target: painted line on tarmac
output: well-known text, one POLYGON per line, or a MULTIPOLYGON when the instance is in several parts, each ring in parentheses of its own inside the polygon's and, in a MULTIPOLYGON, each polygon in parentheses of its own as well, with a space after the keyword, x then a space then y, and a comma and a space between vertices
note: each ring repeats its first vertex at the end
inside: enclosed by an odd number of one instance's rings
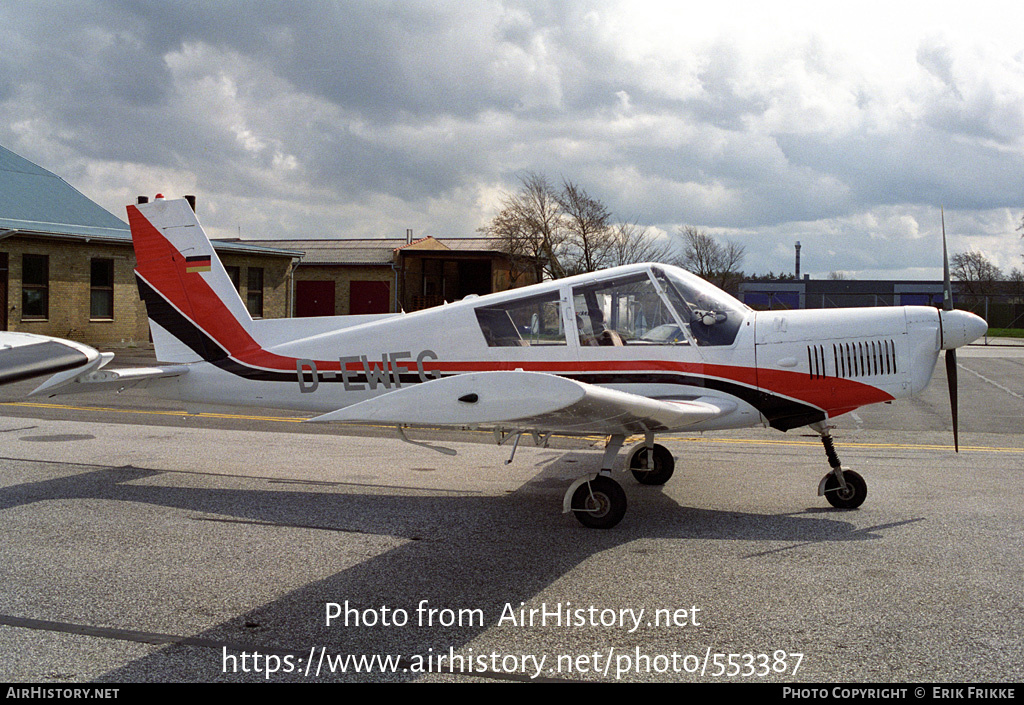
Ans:
MULTIPOLYGON (((292 423, 301 423, 307 421, 308 417, 294 417, 243 415, 210 412, 192 413, 169 410, 148 410, 54 404, 31 402, 4 402, 0 407, 7 406, 75 411, 81 411, 172 416, 188 418, 203 418, 233 420, 247 420, 292 423)), ((683 443, 697 443, 796 446, 819 446, 821 441, 811 440, 718 438, 663 435, 659 440, 683 443)), ((843 446, 851 449, 954 450, 954 445, 897 443, 880 443, 844 441, 843 446)), ((1024 448, 976 446, 960 446, 960 453, 971 452, 1024 454, 1024 448)), ((391 429, 394 425, 364 424, 346 424, 366 428, 391 429)), ((420 427, 426 430, 444 431, 449 429, 442 428, 420 427)), ((603 441, 606 436, 582 436, 603 441)), ((477 433, 490 435, 490 431, 473 431, 477 433)), ((579 439, 581 436, 565 436, 579 439)))

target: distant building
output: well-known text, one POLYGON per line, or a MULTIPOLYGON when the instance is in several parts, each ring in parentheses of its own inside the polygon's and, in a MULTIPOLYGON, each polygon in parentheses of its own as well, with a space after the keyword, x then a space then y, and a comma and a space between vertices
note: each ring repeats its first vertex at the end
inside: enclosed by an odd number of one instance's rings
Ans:
MULTIPOLYGON (((58 336, 105 348, 148 343, 149 333, 144 305, 140 301, 133 273, 135 259, 127 224, 84 196, 61 178, 0 146, 0 329, 58 336)), ((254 317, 281 317, 290 315, 290 279, 296 255, 253 242, 215 243, 215 247, 254 317)))
MULTIPOLYGON (((747 281, 740 284, 738 298, 749 306, 756 309, 834 308, 872 306, 913 305, 942 306, 943 297, 943 283, 939 281, 870 280, 842 280, 805 278, 800 280, 766 281, 747 281)), ((954 297, 958 291, 954 284, 954 297)))
POLYGON ((531 274, 517 275, 497 239, 489 238, 436 238, 431 236, 415 240, 395 239, 269 240, 261 244, 304 253, 295 270, 295 316, 347 315, 404 311, 409 312, 458 300, 470 294, 485 294, 536 282, 531 274))

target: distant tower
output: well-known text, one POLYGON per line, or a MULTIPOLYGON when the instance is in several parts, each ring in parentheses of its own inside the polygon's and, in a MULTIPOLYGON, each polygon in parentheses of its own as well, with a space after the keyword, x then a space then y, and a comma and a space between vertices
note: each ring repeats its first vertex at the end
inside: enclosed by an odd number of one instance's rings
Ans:
POLYGON ((795 278, 799 280, 800 278, 800 255, 801 243, 798 241, 796 241, 795 246, 795 278))

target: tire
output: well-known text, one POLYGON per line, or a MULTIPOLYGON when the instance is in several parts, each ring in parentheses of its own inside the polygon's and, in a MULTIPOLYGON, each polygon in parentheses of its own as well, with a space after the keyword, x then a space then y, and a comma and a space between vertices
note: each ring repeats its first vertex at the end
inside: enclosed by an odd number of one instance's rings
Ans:
POLYGON ((618 524, 625 514, 627 507, 626 495, 621 487, 615 480, 601 475, 579 486, 573 494, 571 505, 573 513, 579 522, 588 528, 609 529, 618 524))
POLYGON ((839 482, 833 472, 826 476, 826 482, 824 490, 826 499, 834 507, 842 509, 854 509, 862 505, 867 495, 867 488, 865 480, 857 473, 851 470, 844 470, 843 475, 847 487, 845 491, 841 489, 839 482))
POLYGON ((634 449, 629 458, 629 466, 634 477, 639 483, 646 485, 663 485, 672 477, 674 470, 674 459, 671 453, 663 446, 656 443, 653 447, 653 468, 649 470, 644 468, 647 458, 646 446, 641 445, 634 449))

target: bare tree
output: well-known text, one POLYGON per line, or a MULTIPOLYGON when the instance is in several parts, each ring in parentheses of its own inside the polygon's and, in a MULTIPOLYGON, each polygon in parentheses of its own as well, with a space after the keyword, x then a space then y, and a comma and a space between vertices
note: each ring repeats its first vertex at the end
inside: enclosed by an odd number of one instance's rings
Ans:
POLYGON ((1004 279, 1003 272, 981 252, 976 250, 966 252, 956 253, 950 258, 950 271, 952 278, 962 282, 966 293, 981 295, 991 293, 995 282, 1004 279))
POLYGON ((596 271, 607 266, 608 255, 612 244, 611 213, 603 203, 589 196, 583 188, 572 182, 564 179, 562 190, 556 197, 563 214, 563 223, 566 234, 563 268, 567 274, 573 274, 596 271))
POLYGON ((1014 267, 1007 278, 1012 284, 1012 294, 1019 299, 1024 296, 1024 271, 1016 267, 1014 267))
POLYGON ((503 198, 501 212, 480 232, 499 239, 514 268, 535 270, 539 278, 557 279, 568 275, 595 271, 616 265, 647 261, 664 261, 669 257, 670 247, 634 223, 616 223, 610 209, 576 183, 564 179, 561 189, 556 191, 543 174, 530 173, 520 177, 520 190, 503 198))
POLYGON ((677 264, 727 291, 734 289, 744 277, 740 269, 745 253, 745 247, 729 241, 724 244, 720 243, 704 231, 693 226, 682 226, 678 232, 682 240, 682 254, 677 264))
POLYGON ((672 245, 666 240, 662 240, 635 221, 619 223, 612 227, 611 238, 611 246, 608 253, 608 266, 613 266, 649 262, 663 262, 668 261, 672 258, 673 250, 672 245))
POLYGON ((551 184, 544 175, 530 172, 520 178, 521 189, 513 194, 506 195, 502 200, 502 209, 489 225, 481 229, 486 235, 502 240, 502 247, 509 256, 514 267, 535 268, 538 282, 544 276, 555 279, 566 276, 560 258, 566 237, 562 210, 551 184))

